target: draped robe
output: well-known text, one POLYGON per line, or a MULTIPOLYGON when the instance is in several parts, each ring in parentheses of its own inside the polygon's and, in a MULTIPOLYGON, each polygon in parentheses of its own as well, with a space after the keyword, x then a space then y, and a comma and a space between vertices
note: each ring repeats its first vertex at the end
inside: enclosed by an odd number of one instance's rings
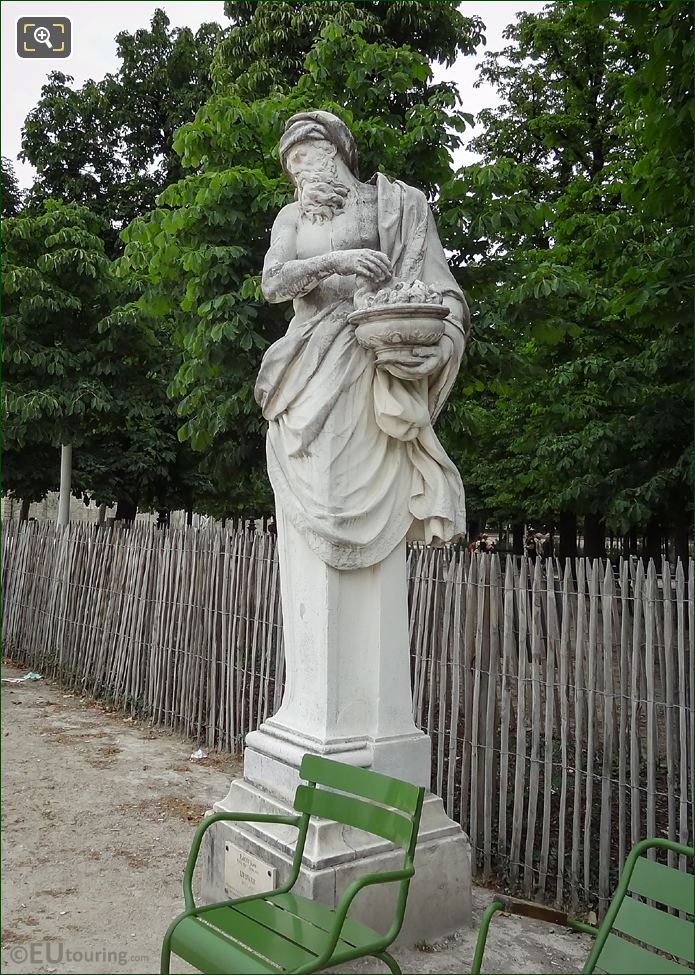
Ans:
POLYGON ((268 425, 267 442, 268 472, 278 505, 321 560, 338 569, 364 568, 383 561, 406 536, 435 544, 452 540, 465 532, 465 503, 461 476, 436 437, 432 425, 443 406, 456 377, 469 329, 468 306, 450 271, 425 196, 419 190, 379 174, 375 177, 379 249, 390 257, 395 277, 409 282, 419 279, 439 290, 450 310, 441 344, 448 354, 445 364, 431 376, 414 380, 402 380, 375 366, 373 353, 360 347, 347 317, 354 309, 355 278, 323 291, 331 298, 317 311, 302 298, 294 298, 295 315, 286 334, 265 352, 254 392, 268 425))

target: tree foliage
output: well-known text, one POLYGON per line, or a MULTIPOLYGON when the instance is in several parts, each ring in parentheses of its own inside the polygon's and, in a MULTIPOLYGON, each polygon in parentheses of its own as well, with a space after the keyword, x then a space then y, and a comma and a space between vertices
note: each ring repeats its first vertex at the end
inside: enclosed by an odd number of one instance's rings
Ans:
MULTIPOLYGON (((115 277, 103 243, 104 221, 77 204, 46 203, 41 214, 27 213, 3 221, 5 320, 3 352, 4 374, 4 459, 5 489, 26 500, 38 500, 58 486, 60 444, 74 446, 73 489, 100 502, 126 501, 136 505, 167 507, 189 506, 194 492, 202 485, 194 456, 177 441, 177 420, 165 391, 178 363, 168 335, 162 334, 160 321, 142 315, 132 302, 122 304, 126 285, 115 277)), ((132 297, 136 282, 132 276, 127 285, 132 297)))
MULTIPOLYGON (((190 120, 211 91, 209 67, 220 26, 204 23, 195 34, 188 29, 172 29, 164 11, 156 10, 149 28, 116 35, 119 71, 75 89, 69 76, 53 71, 23 128, 23 154, 38 170, 38 178, 26 197, 33 216, 44 214, 46 197, 78 204, 78 210, 68 208, 65 214, 93 214, 91 225, 105 243, 106 255, 119 250, 118 229, 152 206, 159 192, 182 174, 179 158, 172 148, 174 134, 182 123, 190 120)), ((79 427, 79 450, 75 454, 73 484, 100 501, 121 500, 129 506, 190 507, 194 493, 207 483, 198 473, 198 458, 178 440, 176 408, 165 393, 179 362, 164 320, 133 311, 142 286, 136 274, 120 280, 111 275, 94 340, 99 353, 93 364, 109 403, 101 408, 98 424, 79 427)), ((42 362, 30 356, 25 363, 24 386, 38 394, 46 389, 42 362)), ((12 469, 31 468, 34 446, 14 440, 12 469)), ((32 492, 42 495, 54 485, 54 465, 39 464, 32 492)), ((56 334, 69 331, 75 324, 68 318, 55 324, 56 334)), ((40 225, 28 231, 40 252, 40 225)), ((24 339, 9 332, 8 344, 24 339)))
MULTIPOLYGON (((118 229, 128 224, 134 217, 152 207, 159 192, 183 173, 172 144, 177 129, 192 118, 211 92, 210 60, 223 28, 213 23, 203 24, 195 34, 188 28, 170 28, 170 20, 161 9, 155 10, 149 29, 118 33, 116 40, 120 69, 98 81, 88 80, 81 88, 72 88, 72 77, 59 71, 50 72, 38 103, 25 119, 22 142, 22 157, 36 167, 38 175, 27 202, 40 204, 45 198, 57 198, 86 205, 118 229)), ((118 242, 114 232, 107 237, 110 248, 118 242)))
POLYGON ((356 26, 365 42, 393 47, 408 46, 414 51, 440 63, 452 64, 458 55, 472 54, 482 37, 482 23, 479 18, 466 18, 457 9, 456 0, 429 3, 418 0, 362 0, 355 2, 340 0, 310 0, 306 2, 279 2, 267 0, 258 3, 225 1, 224 11, 234 24, 216 50, 212 72, 217 90, 234 93, 246 100, 253 100, 275 92, 286 92, 298 83, 304 72, 304 60, 324 28, 330 24, 346 30, 356 26))
POLYGON ((22 196, 17 177, 11 160, 4 156, 2 158, 2 214, 3 218, 15 215, 21 207, 22 203, 22 196))
MULTIPOLYGON (((64 435, 81 444, 84 479, 104 499, 113 488, 146 503, 195 505, 217 514, 271 505, 264 461, 262 420, 252 394, 262 351, 285 331, 291 309, 266 304, 259 290, 260 272, 274 216, 293 193, 280 169, 275 149, 287 117, 308 107, 333 110, 349 124, 359 145, 362 179, 379 170, 423 188, 433 204, 442 240, 472 308, 473 333, 455 390, 438 424, 441 437, 463 473, 472 511, 556 520, 561 511, 600 518, 617 531, 689 516, 691 479, 690 312, 691 307, 692 9, 674 0, 583 4, 559 0, 537 14, 521 13, 506 32, 506 48, 483 59, 480 78, 497 86, 502 104, 481 114, 483 132, 473 142, 483 161, 454 173, 450 157, 473 119, 462 112, 454 86, 433 83, 430 61, 449 63, 479 46, 484 25, 461 15, 455 2, 280 2, 225 2, 230 29, 205 24, 197 33, 174 29, 160 10, 148 30, 119 34, 119 72, 74 90, 67 76, 53 72, 25 126, 24 154, 39 170, 24 242, 10 217, 7 271, 23 269, 8 294, 9 449, 54 449, 64 435), (86 282, 48 274, 59 220, 79 234, 106 237, 108 255, 117 251, 116 231, 127 224, 117 277, 104 277, 100 325, 90 318, 79 334, 92 336, 79 376, 72 360, 65 366, 71 382, 54 381, 68 399, 82 381, 95 384, 91 426, 72 423, 70 409, 49 411, 39 436, 25 404, 40 412, 54 345, 78 356, 70 303, 86 282), (89 205, 96 215, 41 204, 45 195, 89 205), (46 300, 71 331, 63 338, 46 300), (31 281, 39 282, 40 309, 31 302, 31 281)), ((12 174, 3 161, 4 200, 15 214, 12 174)))
POLYGON ((100 236, 104 224, 84 207, 47 202, 41 215, 19 215, 3 221, 3 287, 5 302, 3 357, 4 381, 4 419, 5 487, 16 496, 37 501, 57 481, 58 463, 48 472, 40 464, 49 456, 58 456, 60 444, 82 445, 91 428, 98 427, 112 400, 102 369, 98 324, 110 306, 109 262, 100 236))
POLYGON ((467 277, 475 311, 474 335, 513 351, 521 359, 515 379, 506 382, 496 371, 481 381, 464 416, 473 419, 473 437, 465 442, 465 422, 454 428, 448 438, 483 507, 511 516, 522 513, 554 520, 562 510, 603 516, 610 527, 621 532, 655 519, 668 523, 689 505, 691 431, 689 326, 691 286, 690 181, 682 178, 692 159, 692 105, 686 77, 692 53, 692 15, 689 6, 677 3, 590 5, 558 2, 537 14, 524 14, 505 32, 510 44, 501 54, 488 54, 482 74, 497 85, 505 98, 500 109, 483 113, 485 132, 473 143, 484 155, 483 164, 467 168, 447 190, 447 221, 462 221, 457 260, 468 264, 467 277))
POLYGON ((137 277, 116 280, 112 309, 99 323, 101 366, 108 373, 108 384, 112 394, 110 410, 101 426, 87 437, 75 465, 75 483, 99 503, 118 501, 129 511, 137 508, 169 510, 192 507, 195 495, 207 489, 208 482, 199 469, 199 459, 187 444, 179 442, 176 410, 166 392, 181 360, 172 343, 166 319, 153 315, 144 315, 136 302, 141 290, 137 277))

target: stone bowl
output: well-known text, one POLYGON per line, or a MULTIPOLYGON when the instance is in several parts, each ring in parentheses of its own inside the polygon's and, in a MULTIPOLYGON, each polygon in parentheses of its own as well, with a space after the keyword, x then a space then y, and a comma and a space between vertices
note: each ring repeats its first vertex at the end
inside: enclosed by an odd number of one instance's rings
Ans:
POLYGON ((374 306, 353 312, 348 317, 348 322, 355 327, 355 338, 362 347, 375 353, 378 359, 379 352, 401 348, 406 350, 415 346, 426 346, 435 345, 444 333, 444 320, 449 313, 449 308, 440 304, 410 303, 374 306))

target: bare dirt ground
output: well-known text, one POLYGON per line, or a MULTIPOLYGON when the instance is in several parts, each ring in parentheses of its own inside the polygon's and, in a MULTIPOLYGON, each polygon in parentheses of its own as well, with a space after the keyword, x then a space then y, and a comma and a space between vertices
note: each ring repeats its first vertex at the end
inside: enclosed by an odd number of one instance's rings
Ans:
MULTIPOLYGON (((2 793, 3 805, 2 966, 6 972, 134 973, 158 971, 160 938, 171 918, 182 909, 181 875, 195 826, 213 802, 223 796, 240 767, 231 756, 213 756, 202 763, 189 760, 195 744, 120 715, 106 713, 97 703, 88 703, 43 680, 19 685, 2 684, 2 793)), ((3 667, 3 676, 17 676, 21 672, 3 667)))
MULTIPOLYGON (((170 919, 182 910, 181 876, 195 826, 213 802, 225 795, 231 778, 241 773, 240 764, 233 757, 213 754, 203 762, 189 761, 197 743, 162 731, 66 693, 47 680, 2 686, 2 850, 2 972, 16 973, 157 973, 161 940, 170 919)), ((578 972, 585 958, 589 939, 534 922, 502 917, 491 932, 484 970, 491 972, 578 972)), ((438 946, 395 952, 405 973, 469 972, 481 912, 492 897, 492 892, 475 887, 473 926, 438 946)), ((343 966, 342 971, 373 973, 378 965, 375 961, 343 966)), ((173 971, 193 971, 174 958, 173 971)), ((2 676, 20 676, 22 672, 6 666, 2 676)))

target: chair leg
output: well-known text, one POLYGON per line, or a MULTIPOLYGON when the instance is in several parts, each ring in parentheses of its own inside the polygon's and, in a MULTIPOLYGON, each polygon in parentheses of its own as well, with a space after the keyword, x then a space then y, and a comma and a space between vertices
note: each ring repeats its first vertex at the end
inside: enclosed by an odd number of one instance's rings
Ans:
POLYGON ((493 901, 486 909, 483 914, 476 944, 473 961, 471 967, 471 975, 480 975, 482 964, 483 955, 485 950, 488 932, 492 918, 495 913, 504 910, 504 905, 499 901, 493 901))
POLYGON ((171 953, 169 945, 169 938, 166 936, 162 947, 161 956, 160 975, 169 975, 170 971, 170 955, 171 953))
POLYGON ((402 975, 401 969, 395 959, 387 951, 383 951, 373 956, 384 962, 387 966, 390 972, 394 975, 402 975))

